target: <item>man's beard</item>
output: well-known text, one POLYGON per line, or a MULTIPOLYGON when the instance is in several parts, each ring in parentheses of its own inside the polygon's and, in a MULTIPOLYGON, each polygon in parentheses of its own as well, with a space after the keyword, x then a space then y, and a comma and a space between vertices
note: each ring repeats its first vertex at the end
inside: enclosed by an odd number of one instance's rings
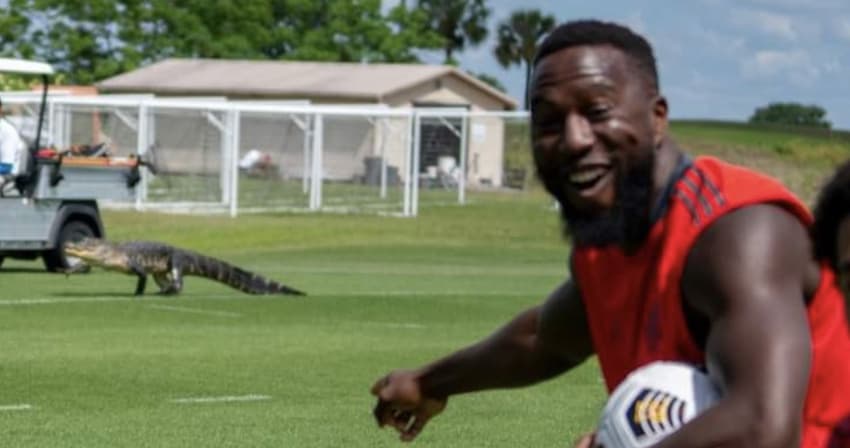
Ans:
POLYGON ((649 232, 651 225, 651 205, 653 181, 654 151, 649 156, 636 162, 627 172, 617 177, 615 204, 611 209, 594 215, 581 211, 570 205, 563 193, 558 190, 554 190, 552 185, 545 185, 547 189, 559 201, 564 237, 572 239, 575 246, 585 246, 602 247, 616 244, 630 254, 641 246, 649 232))

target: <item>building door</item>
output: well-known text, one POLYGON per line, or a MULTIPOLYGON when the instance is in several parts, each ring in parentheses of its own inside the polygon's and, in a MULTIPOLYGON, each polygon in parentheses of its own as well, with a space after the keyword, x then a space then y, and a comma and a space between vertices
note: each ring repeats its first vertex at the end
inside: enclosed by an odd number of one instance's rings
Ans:
POLYGON ((460 138, 458 134, 461 127, 461 120, 454 118, 447 119, 423 118, 421 122, 420 137, 420 173, 428 172, 428 167, 435 167, 439 170, 448 168, 445 158, 450 157, 454 159, 454 165, 459 167, 460 147, 460 138), (443 167, 439 164, 443 158, 443 167))

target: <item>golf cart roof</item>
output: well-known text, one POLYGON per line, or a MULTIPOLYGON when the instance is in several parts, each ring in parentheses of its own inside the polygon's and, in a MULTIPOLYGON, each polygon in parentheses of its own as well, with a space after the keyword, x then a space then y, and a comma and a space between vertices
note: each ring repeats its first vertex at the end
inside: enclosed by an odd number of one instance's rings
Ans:
POLYGON ((52 75, 54 72, 53 68, 47 63, 20 59, 0 58, 0 73, 14 73, 21 74, 44 75, 52 75))

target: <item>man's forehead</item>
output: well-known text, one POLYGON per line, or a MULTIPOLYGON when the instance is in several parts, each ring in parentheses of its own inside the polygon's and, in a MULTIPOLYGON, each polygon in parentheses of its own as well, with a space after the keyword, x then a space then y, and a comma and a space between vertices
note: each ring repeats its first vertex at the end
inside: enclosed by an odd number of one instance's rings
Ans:
POLYGON ((627 56, 619 49, 610 45, 578 45, 559 50, 548 55, 539 61, 534 71, 533 84, 538 87, 571 79, 597 76, 617 81, 622 80, 627 69, 627 56))

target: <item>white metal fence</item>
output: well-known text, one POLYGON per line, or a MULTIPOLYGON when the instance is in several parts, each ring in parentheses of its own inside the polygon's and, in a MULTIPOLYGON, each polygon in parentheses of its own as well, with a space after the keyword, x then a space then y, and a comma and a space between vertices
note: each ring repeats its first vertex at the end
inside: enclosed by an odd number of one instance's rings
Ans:
MULTIPOLYGON (((63 150, 75 144, 101 145, 114 156, 140 155, 155 164, 156 174, 144 170, 135 204, 105 204, 115 207, 186 212, 223 212, 235 216, 240 213, 262 211, 321 211, 366 212, 415 217, 422 205, 466 202, 467 189, 510 186, 509 154, 528 140, 511 129, 525 129, 526 113, 471 112, 464 109, 394 109, 372 105, 344 106, 312 105, 299 102, 228 101, 218 98, 156 98, 150 95, 110 95, 86 97, 51 95, 42 138, 43 146, 51 145, 63 150)), ((32 140, 38 109, 37 95, 2 95, 6 111, 25 136, 32 140)))

